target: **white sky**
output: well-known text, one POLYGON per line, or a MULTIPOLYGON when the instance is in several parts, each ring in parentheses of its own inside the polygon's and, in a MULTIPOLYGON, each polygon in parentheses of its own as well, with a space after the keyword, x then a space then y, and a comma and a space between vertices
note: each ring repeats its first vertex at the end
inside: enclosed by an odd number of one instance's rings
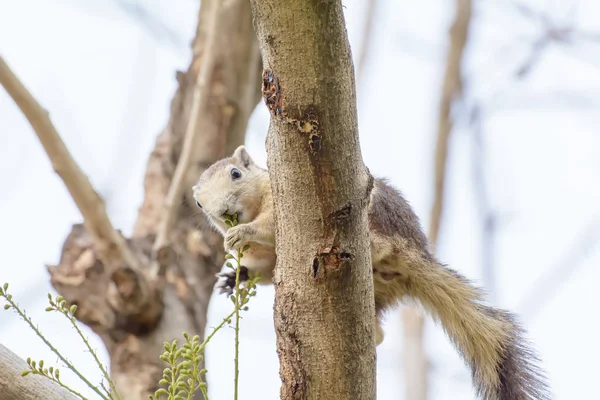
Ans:
MULTIPOLYGON (((588 225, 600 227, 600 157, 600 46, 549 46, 526 81, 516 82, 511 74, 522 63, 540 30, 512 10, 510 0, 501 0, 475 9, 473 33, 466 58, 469 102, 480 101, 487 105, 484 123, 486 179, 493 206, 503 217, 496 239, 496 304, 518 312, 528 306, 521 303, 539 282, 542 275, 563 261, 588 225)), ((193 0, 179 0, 175 4, 148 0, 141 2, 152 12, 150 22, 163 21, 171 34, 152 35, 111 1, 38 0, 0 1, 0 53, 50 114, 72 154, 107 201, 113 224, 129 233, 142 197, 142 179, 146 161, 155 139, 167 121, 169 104, 175 87, 175 69, 186 69, 190 55, 186 47, 194 30, 197 5, 193 0)), ((359 117, 362 153, 373 174, 388 177, 402 190, 427 227, 432 185, 432 158, 439 91, 447 42, 446 34, 453 10, 450 2, 433 1, 381 0, 365 81, 359 82, 359 117)), ((44 264, 58 262, 61 245, 72 224, 82 221, 79 213, 48 161, 31 128, 6 93, 0 89, 0 234, 4 263, 0 271, 0 283, 9 281, 13 295, 54 343, 89 376, 100 379, 95 366, 67 322, 44 311, 47 291, 53 293, 44 264)), ((600 229, 595 229, 585 256, 575 253, 555 280, 545 288, 553 293, 535 315, 523 314, 525 325, 544 362, 556 399, 585 399, 595 392, 596 360, 600 358, 599 328, 595 314, 600 303, 597 289, 600 229)), ((451 148, 447 215, 438 249, 441 260, 481 283, 480 224, 473 189, 471 131, 461 123, 456 129, 451 148)), ((280 391, 272 316, 273 288, 262 286, 243 322, 241 348, 241 396, 242 400, 277 399, 280 391)), ((439 327, 428 321, 426 335, 427 349, 432 365, 432 399, 473 399, 469 373, 439 327)), ((386 320, 386 340, 378 349, 378 400, 403 398, 401 324, 396 311, 386 320)), ((206 350, 212 398, 232 397, 233 363, 233 331, 223 330, 206 350)), ((53 364, 57 360, 22 322, 10 312, 0 312, 0 341, 24 358, 31 356, 53 364)), ((252 118, 246 142, 255 159, 265 165, 264 139, 268 124, 267 110, 260 104, 252 118)), ((360 44, 365 2, 345 0, 348 30, 356 58, 360 44)), ((576 26, 600 33, 600 5, 580 0, 576 26)), ((214 297, 208 321, 213 327, 227 311, 231 303, 223 297, 214 297)), ((563 18, 566 5, 578 2, 540 0, 528 2, 563 18)), ((86 329, 105 363, 108 359, 101 342, 86 329)), ((88 394, 79 381, 64 378, 88 394)))

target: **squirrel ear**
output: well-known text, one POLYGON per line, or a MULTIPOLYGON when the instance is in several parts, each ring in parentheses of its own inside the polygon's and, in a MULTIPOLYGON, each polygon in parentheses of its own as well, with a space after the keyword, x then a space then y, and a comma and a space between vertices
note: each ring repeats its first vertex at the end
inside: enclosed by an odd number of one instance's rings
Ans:
POLYGON ((235 151, 233 155, 233 158, 237 160, 243 164, 246 168, 253 164, 253 161, 250 156, 246 150, 244 145, 240 145, 235 151))

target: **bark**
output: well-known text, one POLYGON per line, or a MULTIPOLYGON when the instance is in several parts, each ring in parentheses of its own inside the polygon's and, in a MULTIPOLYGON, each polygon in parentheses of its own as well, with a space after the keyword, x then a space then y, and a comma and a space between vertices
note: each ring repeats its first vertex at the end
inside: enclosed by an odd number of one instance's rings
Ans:
MULTIPOLYGON (((93 220, 84 212, 88 204, 77 203, 85 219, 85 225, 74 225, 64 244, 59 265, 48 267, 53 285, 69 304, 77 304, 76 318, 87 325, 101 337, 109 353, 111 376, 123 400, 147 399, 156 389, 165 366, 159 358, 163 351, 163 342, 177 338, 182 340, 182 332, 204 336, 207 309, 215 280, 223 262, 222 238, 206 227, 206 222, 193 206, 191 188, 205 168, 243 143, 248 119, 260 97, 260 53, 251 20, 250 6, 246 0, 221 1, 204 0, 200 9, 197 32, 192 45, 193 56, 188 71, 177 73, 178 87, 171 104, 171 115, 166 128, 158 137, 148 162, 144 184, 145 194, 131 238, 125 238, 111 226, 99 197, 86 179, 74 182, 65 178, 63 169, 56 169, 71 192, 79 190, 102 206, 96 206, 93 220), (180 179, 171 182, 182 154, 188 154, 180 179), (98 234, 96 220, 104 221, 102 235, 98 234), (184 142, 188 128, 195 137, 184 142), (77 187, 79 181, 88 187, 77 187), (174 197, 167 201, 169 192, 174 197)), ((78 171, 77 165, 65 163, 70 157, 66 149, 57 156, 45 147, 53 165, 68 165, 67 177, 78 171)), ((36 118, 46 121, 42 128, 56 132, 46 112, 38 105, 36 118)), ((43 143, 43 137, 19 100, 22 94, 9 92, 28 118, 43 143)))
POLYGON ((272 116, 266 143, 277 230, 277 262, 274 280, 276 297, 274 311, 280 369, 282 399, 334 399, 371 400, 376 398, 375 373, 374 296, 366 211, 373 180, 363 163, 358 138, 354 73, 341 1, 291 0, 283 4, 274 0, 251 0, 253 15, 263 59, 263 96, 272 116))
MULTIPOLYGON (((438 119, 437 138, 434 162, 434 199, 431 210, 428 236, 431 247, 435 249, 438 239, 444 208, 444 200, 447 170, 448 146, 453 124, 451 109, 454 102, 462 90, 461 68, 463 53, 466 46, 471 15, 471 0, 456 0, 456 8, 455 17, 450 32, 449 50, 447 56, 445 74, 441 94, 438 119)), ((425 400, 428 396, 428 364, 424 350, 423 339, 424 317, 412 308, 405 308, 403 312, 404 346, 404 358, 403 362, 405 374, 406 400, 425 400)))
POLYGON ((0 343, 0 400, 72 400, 79 399, 49 379, 38 375, 29 374, 25 377, 21 377, 21 372, 29 369, 27 363, 0 343))

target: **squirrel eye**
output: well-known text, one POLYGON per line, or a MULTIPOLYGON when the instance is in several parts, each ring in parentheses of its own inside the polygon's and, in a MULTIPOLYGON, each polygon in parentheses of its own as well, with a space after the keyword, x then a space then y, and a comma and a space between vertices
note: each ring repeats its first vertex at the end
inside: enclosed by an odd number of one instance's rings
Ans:
POLYGON ((240 178, 242 175, 240 171, 237 168, 233 168, 231 171, 231 175, 233 180, 240 178))
POLYGON ((196 202, 197 208, 198 206, 201 210, 202 208, 201 204, 197 201, 196 202))

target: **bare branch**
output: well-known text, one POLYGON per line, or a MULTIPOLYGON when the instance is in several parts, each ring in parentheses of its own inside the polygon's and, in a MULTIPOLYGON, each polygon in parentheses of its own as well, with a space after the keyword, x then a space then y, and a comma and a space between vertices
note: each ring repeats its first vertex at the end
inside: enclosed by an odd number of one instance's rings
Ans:
POLYGON ((482 111, 480 107, 476 105, 471 112, 471 120, 473 144, 472 148, 473 150, 472 159, 473 163, 472 170, 475 193, 479 208, 479 212, 482 217, 483 223, 483 231, 481 236, 482 250, 482 272, 484 285, 489 296, 489 300, 493 302, 495 294, 495 260, 494 256, 496 232, 497 232, 497 215, 492 208, 488 194, 488 190, 485 175, 486 169, 484 160, 486 159, 485 146, 483 142, 482 111))
POLYGON ((550 43, 550 36, 545 35, 538 39, 532 44, 531 49, 527 57, 514 73, 515 77, 519 79, 523 79, 527 77, 533 68, 540 59, 543 52, 548 46, 550 43))
POLYGON ((456 16, 450 32, 450 47, 447 58, 445 75, 442 89, 438 119, 438 133, 436 146, 434 172, 435 176, 434 195, 434 202, 431 209, 430 224, 428 234, 431 245, 435 247, 438 237, 441 223, 445 191, 446 169, 449 141, 454 122, 451 113, 452 105, 462 90, 461 66, 464 49, 466 45, 471 14, 471 0, 457 0, 457 7, 456 16))
MULTIPOLYGON (((207 40, 205 53, 202 57, 200 69, 194 90, 190 114, 182 150, 164 205, 165 213, 158 231, 156 240, 152 251, 156 252, 168 245, 170 233, 178 210, 185 187, 187 173, 193 160, 193 152, 198 134, 197 128, 200 115, 205 111, 209 95, 209 88, 208 84, 211 79, 217 55, 217 41, 218 17, 221 6, 221 1, 211 2, 212 8, 209 20, 210 26, 207 32, 207 40)), ((155 262, 151 270, 151 274, 159 274, 161 267, 155 262)))
POLYGON ((356 70, 356 81, 359 83, 363 81, 362 76, 364 75, 365 65, 368 58, 369 52, 371 45, 371 40, 374 22, 375 13, 377 5, 377 0, 368 0, 366 7, 365 20, 364 25, 363 36, 360 49, 358 53, 359 55, 356 70))
POLYGON ((127 247, 123 238, 113 227, 107 215, 103 201, 94 189, 86 176, 75 162, 52 123, 46 110, 42 108, 12 71, 2 57, 0 57, 0 82, 21 110, 35 131, 51 162, 54 170, 62 179, 84 218, 84 223, 93 238, 96 250, 102 260, 108 268, 115 269, 121 266, 123 262, 132 267, 136 266, 137 262, 127 247))
MULTIPOLYGON (((451 110, 456 97, 460 95, 462 89, 461 68, 464 49, 466 45, 471 17, 472 0, 457 0, 455 19, 450 31, 450 46, 447 56, 445 75, 441 95, 438 119, 438 129, 435 155, 434 178, 434 199, 432 207, 428 234, 431 247, 435 249, 440 229, 444 203, 448 146, 453 124, 451 110)), ((410 308, 406 308, 403 313, 404 341, 404 365, 407 400, 423 400, 427 398, 427 362, 422 343, 423 317, 410 308)))
POLYGON ((524 319, 531 320, 536 317, 544 306, 568 281, 582 264, 587 257, 597 249, 597 245, 600 240, 600 217, 597 217, 584 228, 574 241, 570 249, 558 263, 553 267, 548 269, 537 281, 536 286, 529 290, 520 303, 519 310, 524 319))
POLYGON ((142 5, 138 1, 132 2, 120 0, 113 0, 116 6, 120 8, 123 12, 136 21, 152 35, 157 40, 165 42, 182 50, 185 49, 186 43, 179 33, 170 28, 146 7, 142 5))
POLYGON ((7 348, 0 343, 0 398, 5 399, 34 400, 44 399, 45 400, 74 400, 78 398, 47 378, 37 375, 29 374, 25 377, 21 376, 21 372, 29 369, 27 363, 7 348))

